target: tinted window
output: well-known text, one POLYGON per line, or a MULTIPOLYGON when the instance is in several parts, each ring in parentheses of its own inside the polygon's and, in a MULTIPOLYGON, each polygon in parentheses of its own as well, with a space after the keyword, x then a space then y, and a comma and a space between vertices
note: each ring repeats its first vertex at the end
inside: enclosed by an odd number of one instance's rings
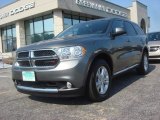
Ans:
POLYGON ((68 28, 73 25, 75 25, 79 23, 84 23, 84 22, 96 19, 99 19, 96 17, 92 17, 94 18, 85 16, 78 15, 74 14, 76 15, 73 14, 63 13, 63 28, 64 30, 68 28))
POLYGON ((67 29, 61 33, 56 37, 61 38, 67 37, 79 35, 94 34, 100 34, 105 33, 108 25, 108 21, 104 20, 100 20, 102 21, 92 21, 83 23, 77 24, 67 29))
POLYGON ((131 23, 127 22, 125 22, 125 27, 127 34, 127 35, 132 36, 136 35, 136 32, 131 23))
POLYGON ((112 26, 112 30, 114 30, 116 28, 124 28, 123 21, 114 21, 112 26))
POLYGON ((160 41, 160 32, 156 32, 158 33, 152 33, 148 34, 148 40, 151 41, 160 41))
POLYGON ((141 28, 136 24, 133 24, 136 31, 139 35, 144 35, 145 34, 141 28))

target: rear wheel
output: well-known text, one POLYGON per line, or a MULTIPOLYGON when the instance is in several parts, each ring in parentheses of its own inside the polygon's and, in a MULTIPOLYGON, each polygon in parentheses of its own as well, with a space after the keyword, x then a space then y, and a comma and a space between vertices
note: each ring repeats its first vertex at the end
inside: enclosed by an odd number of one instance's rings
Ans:
POLYGON ((106 61, 102 60, 97 60, 94 65, 95 66, 92 66, 89 77, 89 84, 88 91, 90 100, 97 102, 105 100, 109 96, 109 92, 111 84, 111 72, 109 67, 106 61))
POLYGON ((145 52, 142 57, 141 63, 140 64, 138 68, 137 69, 138 74, 142 75, 146 75, 148 73, 149 69, 149 63, 148 56, 147 52, 145 52))

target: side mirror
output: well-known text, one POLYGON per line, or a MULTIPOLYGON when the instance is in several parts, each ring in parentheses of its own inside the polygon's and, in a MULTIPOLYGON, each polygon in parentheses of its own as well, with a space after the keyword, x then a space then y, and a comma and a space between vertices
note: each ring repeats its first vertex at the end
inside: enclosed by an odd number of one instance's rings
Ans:
POLYGON ((112 33, 112 37, 120 36, 121 35, 126 34, 126 30, 125 32, 124 28, 116 28, 112 31, 111 35, 112 33))

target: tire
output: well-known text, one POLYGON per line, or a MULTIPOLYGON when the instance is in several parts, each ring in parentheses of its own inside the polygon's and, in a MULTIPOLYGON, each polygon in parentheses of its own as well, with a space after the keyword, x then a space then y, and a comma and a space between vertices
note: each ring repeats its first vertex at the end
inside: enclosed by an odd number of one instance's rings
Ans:
POLYGON ((88 94, 90 100, 94 102, 99 102, 105 100, 109 97, 109 93, 111 85, 111 72, 109 67, 106 61, 101 59, 94 62, 94 63, 92 67, 91 66, 91 70, 89 76, 88 94))
POLYGON ((138 74, 142 75, 146 75, 149 71, 149 61, 147 52, 144 52, 143 56, 142 54, 142 59, 140 64, 138 68, 137 69, 138 74))

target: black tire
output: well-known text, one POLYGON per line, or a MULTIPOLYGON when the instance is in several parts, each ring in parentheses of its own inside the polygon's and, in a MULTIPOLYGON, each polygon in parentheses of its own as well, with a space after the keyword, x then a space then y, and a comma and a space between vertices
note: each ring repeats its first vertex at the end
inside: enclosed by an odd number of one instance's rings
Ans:
POLYGON ((146 52, 144 52, 142 56, 142 59, 140 64, 138 68, 137 69, 137 73, 141 75, 146 75, 149 71, 149 64, 148 53, 146 52), (148 63, 147 68, 146 70, 145 65, 145 60, 146 58, 148 62, 146 63, 148 63))
MULTIPOLYGON (((92 66, 91 69, 89 76, 89 79, 88 92, 89 99, 94 102, 99 102, 105 100, 109 97, 109 93, 111 85, 111 72, 109 67, 106 61, 101 59, 97 60, 96 60, 92 66), (109 79, 108 83, 109 82, 107 91, 103 94, 100 94, 97 89, 98 89, 96 86, 96 80, 97 82, 96 77, 97 73, 100 68, 101 70, 101 67, 105 68, 107 70, 108 74, 107 74, 109 79)), ((100 87, 99 89, 101 89, 100 87)))

